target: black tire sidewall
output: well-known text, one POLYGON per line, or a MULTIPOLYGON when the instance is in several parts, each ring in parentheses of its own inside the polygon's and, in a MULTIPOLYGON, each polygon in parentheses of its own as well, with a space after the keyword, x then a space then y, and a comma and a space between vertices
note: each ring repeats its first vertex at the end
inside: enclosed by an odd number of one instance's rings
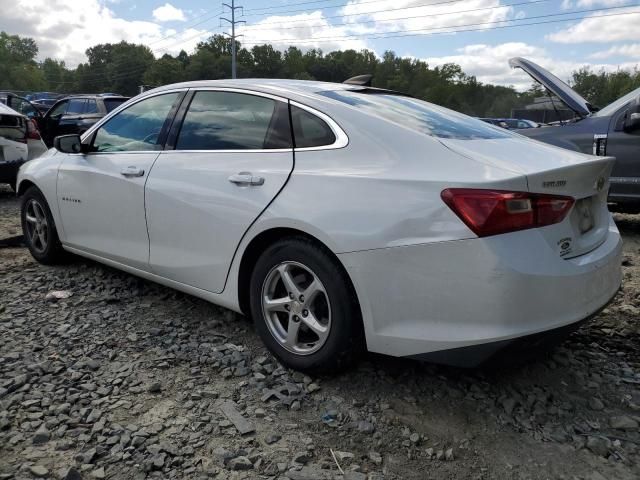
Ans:
POLYGON ((30 187, 22 197, 21 204, 21 223, 26 244, 32 256, 39 262, 45 264, 54 264, 60 261, 63 253, 54 220, 47 202, 41 191, 35 187, 30 187), (32 199, 36 200, 42 205, 49 227, 49 240, 46 248, 43 252, 39 252, 34 249, 27 234, 26 217, 26 203, 32 199))
POLYGON ((358 349, 360 317, 351 288, 345 278, 345 274, 335 260, 320 247, 304 239, 290 239, 278 242, 267 248, 258 260, 253 271, 250 284, 250 295, 251 313, 258 333, 270 351, 284 364, 294 369, 306 371, 331 371, 343 369, 350 363, 358 349), (332 319, 330 333, 325 343, 318 351, 308 355, 298 355, 288 351, 273 337, 267 325, 262 308, 262 286, 267 275, 276 265, 288 261, 293 261, 305 265, 315 273, 323 284, 329 299, 332 319))

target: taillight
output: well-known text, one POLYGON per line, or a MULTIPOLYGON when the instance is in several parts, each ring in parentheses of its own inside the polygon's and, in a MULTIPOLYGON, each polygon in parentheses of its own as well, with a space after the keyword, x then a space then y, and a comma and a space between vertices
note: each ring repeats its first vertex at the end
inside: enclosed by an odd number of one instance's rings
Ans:
POLYGON ((441 198, 476 235, 482 237, 555 224, 561 222, 565 217, 575 201, 572 197, 507 191, 459 188, 452 188, 441 191, 441 198))
POLYGON ((27 122, 27 138, 29 139, 38 140, 42 139, 40 134, 36 123, 33 119, 29 119, 27 122))

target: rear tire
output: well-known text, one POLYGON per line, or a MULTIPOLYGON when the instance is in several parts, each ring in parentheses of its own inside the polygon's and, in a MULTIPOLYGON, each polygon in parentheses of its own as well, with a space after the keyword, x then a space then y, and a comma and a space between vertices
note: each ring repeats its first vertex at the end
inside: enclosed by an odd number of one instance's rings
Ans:
POLYGON ((31 254, 37 261, 43 264, 48 265, 56 264, 64 262, 68 257, 67 253, 63 250, 52 215, 45 198, 41 191, 37 187, 31 186, 22 197, 21 204, 21 220, 24 237, 31 254))
POLYGON ((250 280, 250 308, 256 329, 268 349, 286 366, 301 371, 325 372, 341 370, 349 366, 363 349, 364 344, 360 311, 353 289, 342 267, 325 248, 303 237, 293 237, 278 241, 266 249, 257 261, 250 280))

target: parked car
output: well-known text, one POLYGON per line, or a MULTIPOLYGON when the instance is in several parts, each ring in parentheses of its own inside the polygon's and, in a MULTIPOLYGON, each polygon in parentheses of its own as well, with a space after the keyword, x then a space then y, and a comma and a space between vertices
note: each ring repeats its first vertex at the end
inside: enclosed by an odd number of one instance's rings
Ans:
POLYGON ((27 161, 37 157, 44 153, 47 149, 40 137, 36 124, 25 116, 5 105, 0 103, 0 183, 8 184, 15 189, 18 170, 21 165, 27 161))
POLYGON ((522 69, 558 97, 577 114, 578 119, 554 127, 526 130, 519 132, 534 139, 568 149, 600 156, 612 156, 617 159, 612 172, 609 199, 617 209, 635 213, 640 212, 640 87, 599 110, 592 105, 565 83, 544 68, 526 59, 517 57, 509 61, 512 67, 522 69))
POLYGON ((493 124, 499 126, 503 128, 515 130, 518 129, 539 128, 541 125, 537 123, 530 120, 523 119, 503 118, 479 118, 484 122, 493 124))
POLYGON ((41 114, 45 113, 56 103, 58 99, 42 99, 35 101, 31 102, 38 110, 41 114))
POLYGON ((260 79, 194 82, 170 85, 143 93, 112 112, 82 134, 56 137, 54 150, 20 168, 19 188, 22 199, 22 223, 31 255, 44 264, 60 261, 66 252, 79 254, 252 316, 263 342, 285 365, 303 370, 340 368, 365 345, 372 352, 472 366, 513 342, 533 343, 566 333, 609 302, 621 283, 621 238, 605 203, 613 157, 595 157, 550 146, 435 105, 394 92, 362 86, 316 82, 260 79))
POLYGON ((66 97, 56 102, 38 121, 45 143, 50 148, 53 144, 53 140, 56 136, 75 133, 82 134, 89 128, 108 113, 128 100, 129 97, 93 95, 83 95, 66 97))
POLYGON ((505 129, 509 129, 508 125, 505 122, 498 119, 492 118, 479 118, 479 120, 483 121, 483 122, 498 126, 505 129))

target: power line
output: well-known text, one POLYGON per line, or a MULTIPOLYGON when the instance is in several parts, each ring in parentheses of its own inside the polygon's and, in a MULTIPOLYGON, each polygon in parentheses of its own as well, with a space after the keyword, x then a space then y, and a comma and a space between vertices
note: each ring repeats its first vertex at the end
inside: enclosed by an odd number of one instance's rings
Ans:
MULTIPOLYGON (((428 14, 377 20, 370 20, 354 22, 332 23, 328 26, 347 26, 367 24, 370 23, 392 22, 400 20, 406 20, 430 17, 428 18, 443 16, 497 9, 526 5, 532 5, 549 2, 551 0, 531 0, 529 1, 523 1, 516 3, 502 5, 498 6, 477 8, 443 13, 428 14)), ((252 28, 255 27, 261 27, 265 25, 272 25, 272 23, 262 23, 251 25, 244 27, 245 31, 253 32, 260 31, 271 31, 271 29, 252 28)), ((297 27, 286 27, 278 28, 278 30, 287 30, 305 28, 310 28, 309 24, 297 27)), ((293 23, 308 22, 308 20, 298 20, 300 21, 282 22, 273 23, 273 25, 279 24, 286 25, 293 23)), ((323 17, 326 18, 335 18, 333 17, 323 17)))
MULTIPOLYGON (((258 41, 244 44, 244 46, 251 46, 260 45, 265 43, 278 44, 289 41, 296 43, 305 43, 314 42, 319 39, 325 38, 336 39, 349 39, 356 36, 361 36, 371 39, 377 39, 407 37, 414 36, 447 34, 505 29, 556 23, 561 23, 592 18, 612 17, 624 15, 640 14, 640 10, 629 12, 613 13, 600 15, 596 17, 590 17, 586 16, 549 20, 537 22, 521 23, 509 25, 497 25, 492 27, 480 28, 470 28, 441 31, 434 31, 439 30, 470 26, 490 25, 497 23, 501 23, 552 17, 563 15, 590 12, 611 10, 617 8, 626 8, 624 7, 607 7, 609 8, 594 9, 570 12, 559 14, 552 14, 533 17, 526 19, 519 19, 461 25, 444 26, 430 29, 412 30, 402 30, 391 32, 381 32, 377 34, 356 35, 341 37, 319 37, 307 39, 287 39, 258 41)), ((135 71, 129 72, 120 72, 113 76, 112 79, 119 79, 135 73, 135 71)), ((87 82, 88 86, 94 82, 87 82)))
MULTIPOLYGON (((423 8, 456 3, 460 3, 467 0, 441 0, 441 1, 432 3, 416 5, 407 7, 401 7, 364 12, 325 17, 326 18, 330 18, 347 17, 368 15, 374 13, 384 13, 392 11, 407 10, 418 8, 423 8)), ((290 10, 278 12, 274 12, 273 15, 279 15, 287 13, 308 12, 308 9, 297 9, 295 10, 290 10)), ((377 0, 369 2, 360 2, 358 5, 365 3, 377 3, 386 0, 377 0)), ((250 14, 246 17, 259 16, 263 16, 266 14, 250 14)), ((349 5, 349 2, 344 4, 338 6, 345 6, 349 5)), ((330 8, 336 8, 337 6, 330 8)))
MULTIPOLYGON (((341 36, 317 37, 306 39, 289 38, 281 39, 255 40, 250 44, 255 44, 255 42, 265 42, 278 43, 290 41, 297 42, 303 42, 321 40, 337 40, 342 39, 347 40, 355 38, 394 38, 381 35, 389 34, 419 32, 429 32, 442 29, 475 26, 490 25, 498 23, 513 22, 543 18, 547 18, 575 14, 589 13, 613 10, 616 9, 627 8, 632 5, 626 6, 610 7, 594 9, 589 9, 569 12, 549 14, 529 17, 521 19, 514 19, 466 24, 444 26, 425 29, 400 30, 383 32, 356 34, 341 36), (376 35, 376 37, 371 37, 371 35, 376 35)), ((579 17, 571 19, 564 19, 561 21, 581 20, 591 17, 579 17)), ((640 6, 638 3, 632 6, 640 6)), ((600 15, 600 17, 609 15, 600 15)), ((623 14, 630 12, 624 12, 623 14)))

